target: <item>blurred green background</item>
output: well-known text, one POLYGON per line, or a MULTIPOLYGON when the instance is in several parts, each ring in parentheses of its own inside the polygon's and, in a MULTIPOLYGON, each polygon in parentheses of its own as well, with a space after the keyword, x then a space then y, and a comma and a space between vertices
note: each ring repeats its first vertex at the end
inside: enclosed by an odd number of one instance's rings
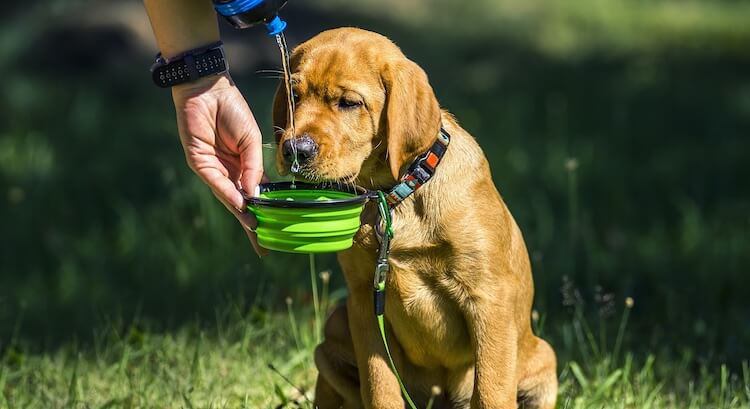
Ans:
MULTIPOLYGON (((294 45, 329 27, 354 26, 375 30, 393 39, 426 70, 440 100, 478 140, 488 156, 496 182, 525 235, 534 267, 538 309, 554 346, 557 326, 573 304, 583 305, 587 314, 605 319, 612 306, 634 297, 630 344, 645 351, 693 351, 697 360, 722 360, 733 364, 750 357, 750 46, 750 2, 737 0, 469 0, 291 1, 285 10, 289 45, 294 45)), ((309 302, 306 257, 274 254, 258 260, 237 224, 186 166, 178 140, 170 94, 151 85, 148 68, 156 51, 142 3, 134 1, 35 1, 4 3, 0 31, 0 351, 15 342, 31 349, 50 349, 70 341, 87 343, 96 328, 111 323, 145 322, 154 331, 171 331, 197 319, 210 322, 218 305, 239 299, 263 309, 282 309, 286 296, 309 302)), ((268 142, 272 140, 269 107, 277 81, 257 71, 279 68, 278 50, 262 29, 237 32, 222 23, 232 74, 252 107, 268 142)), ((333 255, 318 258, 319 265, 333 270, 334 287, 344 287, 333 255)))

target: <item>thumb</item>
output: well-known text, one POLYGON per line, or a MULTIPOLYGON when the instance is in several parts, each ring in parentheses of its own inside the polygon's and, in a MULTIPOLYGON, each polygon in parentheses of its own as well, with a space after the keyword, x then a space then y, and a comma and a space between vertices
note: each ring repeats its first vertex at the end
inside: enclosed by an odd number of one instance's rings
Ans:
POLYGON ((254 122, 245 139, 239 144, 240 174, 240 184, 242 189, 250 195, 253 195, 258 185, 262 181, 264 172, 263 166, 262 147, 262 140, 260 132, 254 122))

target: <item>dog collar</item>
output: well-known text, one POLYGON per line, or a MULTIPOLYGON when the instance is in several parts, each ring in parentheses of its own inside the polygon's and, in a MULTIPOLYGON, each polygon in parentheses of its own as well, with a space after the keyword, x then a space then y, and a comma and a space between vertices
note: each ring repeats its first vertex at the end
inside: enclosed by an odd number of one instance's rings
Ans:
POLYGON ((429 180, 434 174, 445 153, 450 142, 450 134, 441 127, 436 140, 428 151, 419 156, 409 167, 406 173, 401 177, 400 182, 385 193, 385 199, 390 207, 394 207, 403 201, 429 180))

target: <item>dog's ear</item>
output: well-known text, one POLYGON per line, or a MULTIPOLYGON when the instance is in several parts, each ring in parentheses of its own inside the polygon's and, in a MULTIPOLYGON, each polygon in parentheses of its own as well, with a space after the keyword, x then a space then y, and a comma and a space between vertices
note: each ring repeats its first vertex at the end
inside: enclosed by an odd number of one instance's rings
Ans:
POLYGON ((276 91, 273 103, 272 112, 273 131, 276 143, 278 145, 283 131, 282 130, 287 128, 289 119, 286 87, 282 78, 276 91))
POLYGON ((395 180, 399 180, 401 173, 401 168, 409 163, 430 147, 439 132, 441 119, 440 108, 426 74, 417 64, 404 57, 398 62, 389 64, 383 69, 382 78, 386 93, 386 101, 381 124, 385 125, 385 135, 387 143, 388 164, 395 180))

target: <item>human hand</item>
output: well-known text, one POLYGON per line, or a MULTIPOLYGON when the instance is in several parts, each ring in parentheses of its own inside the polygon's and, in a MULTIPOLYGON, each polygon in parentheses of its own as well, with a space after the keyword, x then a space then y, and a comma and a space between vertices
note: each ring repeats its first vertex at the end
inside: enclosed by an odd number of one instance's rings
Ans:
POLYGON ((172 91, 180 137, 188 165, 211 189, 214 194, 239 221, 258 255, 267 255, 267 251, 259 246, 254 229, 257 225, 254 215, 244 210, 245 201, 240 189, 252 195, 263 178, 262 136, 249 106, 227 73, 220 75, 202 78, 197 81, 172 87, 172 91))

